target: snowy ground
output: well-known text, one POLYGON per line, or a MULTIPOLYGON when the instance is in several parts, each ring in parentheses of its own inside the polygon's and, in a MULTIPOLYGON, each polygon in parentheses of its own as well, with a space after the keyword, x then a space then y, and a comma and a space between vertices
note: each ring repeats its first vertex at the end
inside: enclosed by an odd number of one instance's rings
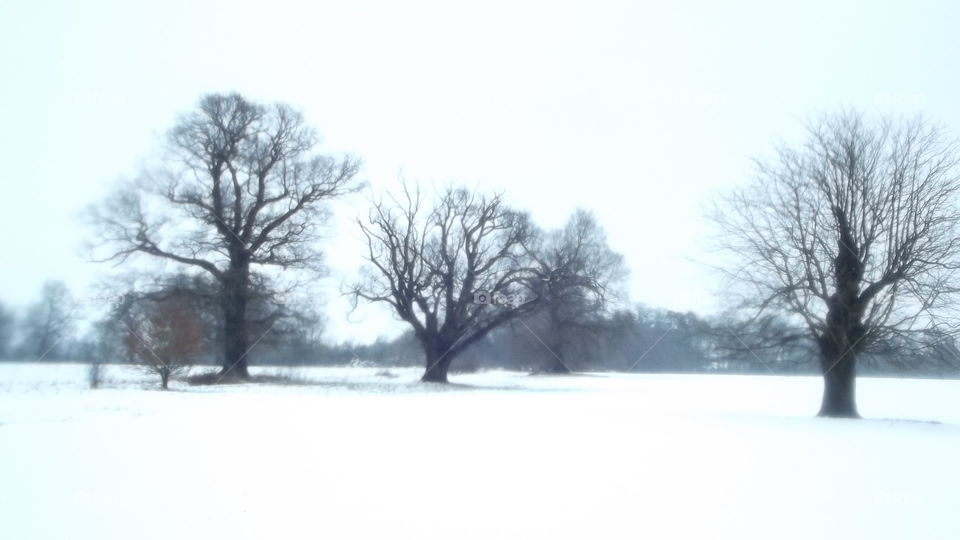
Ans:
POLYGON ((820 387, 817 379, 754 376, 618 375, 535 377, 502 371, 454 377, 458 385, 443 389, 415 383, 419 370, 390 370, 395 378, 377 376, 378 369, 350 368, 279 370, 312 383, 301 385, 244 385, 198 388, 175 384, 172 392, 153 391, 150 380, 127 368, 109 367, 107 389, 87 390, 85 366, 0 364, 0 539, 152 539, 415 538, 419 539, 588 538, 887 539, 960 538, 960 381, 864 379, 859 384, 862 421, 815 419, 820 387))

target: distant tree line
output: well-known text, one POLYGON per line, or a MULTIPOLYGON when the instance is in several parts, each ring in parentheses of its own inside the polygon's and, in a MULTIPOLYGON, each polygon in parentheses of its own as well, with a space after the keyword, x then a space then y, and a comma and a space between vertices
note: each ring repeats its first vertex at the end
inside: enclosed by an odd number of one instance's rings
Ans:
MULTIPOLYGON (((706 317, 643 306, 595 313, 565 330, 563 356, 548 344, 552 314, 545 310, 530 313, 492 331, 461 354, 451 370, 458 373, 500 368, 539 374, 581 372, 815 374, 819 370, 815 343, 803 338, 801 327, 791 327, 784 318, 774 317, 751 321, 738 320, 732 315, 706 317)), ((131 290, 110 299, 107 312, 82 335, 77 334, 77 300, 59 281, 44 285, 40 298, 18 317, 12 309, 0 307, 0 359, 141 365, 162 379, 181 373, 186 366, 219 366, 223 329, 219 322, 215 283, 203 276, 180 274, 153 283, 151 289, 131 290)), ((422 346, 410 330, 393 339, 380 338, 371 343, 332 343, 322 338, 323 317, 316 311, 268 302, 264 294, 255 294, 253 335, 261 338, 256 348, 256 364, 280 366, 341 366, 412 367, 424 365, 422 346)), ((867 374, 954 377, 960 375, 960 353, 952 336, 928 334, 922 347, 893 343, 864 357, 862 371, 867 374)))
MULTIPOLYGON (((622 309, 599 317, 590 328, 582 328, 567 337, 573 344, 563 359, 566 368, 573 372, 797 374, 817 374, 820 368, 814 342, 799 339, 791 343, 782 343, 782 337, 788 331, 797 331, 782 320, 758 322, 739 321, 721 316, 706 318, 693 314, 638 306, 632 310, 622 309)), ((502 369, 524 371, 534 374, 556 374, 557 352, 546 346, 539 331, 548 315, 541 312, 516 321, 494 332, 462 355, 453 371, 468 372, 489 369, 502 369)), ((899 375, 933 377, 955 377, 960 375, 960 355, 954 340, 948 336, 930 337, 928 347, 907 350, 897 345, 863 357, 863 372, 875 375, 899 375)), ((341 345, 333 348, 337 358, 372 366, 420 366, 418 345, 412 333, 408 332, 392 340, 381 339, 366 345, 341 345)))

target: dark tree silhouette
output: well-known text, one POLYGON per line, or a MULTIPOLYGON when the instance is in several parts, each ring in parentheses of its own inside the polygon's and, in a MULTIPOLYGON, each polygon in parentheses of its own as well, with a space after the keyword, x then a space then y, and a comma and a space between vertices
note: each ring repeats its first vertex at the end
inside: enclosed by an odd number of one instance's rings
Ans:
POLYGON ((235 94, 212 94, 201 99, 198 110, 181 118, 169 134, 169 158, 165 167, 123 188, 93 212, 93 220, 100 227, 101 247, 110 251, 96 260, 123 262, 132 255, 144 254, 205 271, 217 281, 223 320, 224 352, 221 377, 247 378, 249 338, 247 314, 250 301, 252 267, 272 266, 320 271, 320 253, 314 248, 319 225, 325 220, 325 202, 357 189, 354 180, 360 163, 351 157, 336 159, 314 153, 318 139, 301 114, 285 104, 260 105, 235 94))
POLYGON ((529 245, 535 234, 527 216, 508 207, 500 195, 484 196, 461 189, 448 189, 430 209, 425 209, 420 191, 412 192, 404 186, 402 198, 391 197, 389 203, 376 202, 367 221, 357 220, 367 243, 367 262, 362 280, 347 291, 355 303, 360 299, 388 304, 402 320, 410 324, 425 354, 425 370, 422 381, 447 382, 449 367, 456 357, 495 328, 515 317, 536 309, 540 300, 530 297, 530 283, 539 278, 529 253, 529 245))
POLYGON ((820 416, 857 417, 855 382, 857 358, 872 347, 949 325, 947 308, 956 290, 957 255, 960 250, 957 227, 960 218, 955 203, 958 187, 956 146, 941 131, 919 119, 905 122, 870 122, 857 112, 827 118, 810 128, 807 143, 798 149, 780 148, 777 160, 760 164, 756 182, 735 192, 717 214, 725 245, 738 260, 731 274, 737 283, 745 284, 753 304, 761 310, 784 310, 800 320, 817 346, 824 385, 820 416))
POLYGON ((551 373, 570 373, 568 356, 572 348, 587 349, 590 341, 595 340, 610 298, 618 295, 618 288, 626 277, 627 271, 622 256, 608 247, 605 233, 592 213, 581 209, 576 211, 564 227, 545 236, 544 241, 531 253, 535 261, 535 268, 542 279, 534 281, 534 293, 543 300, 543 312, 537 315, 545 324, 537 331, 527 327, 530 332, 535 332, 537 341, 543 341, 550 354, 544 371, 551 373))

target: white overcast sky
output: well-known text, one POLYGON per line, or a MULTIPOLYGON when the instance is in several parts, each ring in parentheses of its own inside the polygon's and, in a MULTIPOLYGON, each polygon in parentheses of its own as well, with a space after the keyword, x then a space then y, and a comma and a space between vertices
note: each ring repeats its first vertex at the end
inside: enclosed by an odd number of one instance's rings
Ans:
MULTIPOLYGON (((79 247, 86 233, 78 213, 157 152, 165 130, 205 92, 234 90, 261 101, 283 100, 301 108, 323 136, 325 151, 354 153, 366 162, 361 175, 376 191, 394 186, 401 171, 406 178, 439 186, 455 183, 490 191, 503 190, 515 206, 529 210, 542 226, 558 226, 578 205, 595 211, 631 267, 631 300, 674 310, 715 310, 718 280, 704 264, 710 228, 703 216, 712 196, 751 176, 751 158, 767 155, 775 142, 796 140, 808 118, 849 105, 880 114, 923 114, 953 130, 960 128, 960 92, 958 74, 960 2, 388 2, 245 2, 241 1, 57 2, 4 0, 0 5, 0 227, 3 239, 0 302, 19 307, 36 297, 45 278, 63 279, 81 296, 105 268, 85 262, 79 247)), ((349 219, 366 213, 364 197, 356 197, 352 207, 341 206, 326 246, 333 274, 328 280, 328 340, 365 340, 400 329, 382 309, 367 309, 347 319, 345 303, 336 298, 337 283, 356 274, 360 244, 349 219)))

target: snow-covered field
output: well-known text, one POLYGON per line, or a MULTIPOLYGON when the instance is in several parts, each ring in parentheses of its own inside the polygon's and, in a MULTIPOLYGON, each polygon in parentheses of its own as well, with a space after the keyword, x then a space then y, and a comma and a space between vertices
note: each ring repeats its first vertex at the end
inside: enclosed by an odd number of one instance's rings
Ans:
POLYGON ((820 381, 801 377, 654 375, 531 377, 519 373, 495 372, 455 376, 456 385, 444 388, 415 383, 419 370, 391 369, 392 378, 369 368, 263 369, 292 375, 309 384, 190 387, 175 383, 171 392, 153 390, 153 380, 125 367, 106 368, 107 389, 86 389, 86 366, 0 364, 0 539, 153 539, 414 538, 418 539, 587 538, 887 539, 960 538, 960 381, 862 379, 859 385, 862 421, 816 419, 820 381))

